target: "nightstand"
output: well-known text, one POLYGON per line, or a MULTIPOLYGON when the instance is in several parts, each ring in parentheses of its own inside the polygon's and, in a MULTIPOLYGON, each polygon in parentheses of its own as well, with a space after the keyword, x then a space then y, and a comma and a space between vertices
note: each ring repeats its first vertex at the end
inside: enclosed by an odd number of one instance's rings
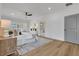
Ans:
POLYGON ((16 52, 17 42, 17 38, 13 37, 0 37, 0 56, 6 56, 12 54, 16 52))

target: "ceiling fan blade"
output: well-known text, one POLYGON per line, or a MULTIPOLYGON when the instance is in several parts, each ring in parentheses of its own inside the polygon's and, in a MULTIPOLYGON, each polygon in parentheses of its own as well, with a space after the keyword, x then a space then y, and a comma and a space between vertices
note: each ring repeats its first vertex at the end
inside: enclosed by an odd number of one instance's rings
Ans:
POLYGON ((32 16, 32 14, 28 14, 27 16, 32 16))
POLYGON ((26 13, 25 11, 25 15, 28 15, 27 11, 26 13))

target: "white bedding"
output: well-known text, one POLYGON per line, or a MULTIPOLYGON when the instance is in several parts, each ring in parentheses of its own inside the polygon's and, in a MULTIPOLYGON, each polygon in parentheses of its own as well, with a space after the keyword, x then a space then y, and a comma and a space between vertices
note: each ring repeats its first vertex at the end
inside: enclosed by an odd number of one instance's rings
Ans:
POLYGON ((32 34, 30 33, 22 33, 22 35, 16 36, 17 38, 17 46, 18 46, 31 42, 35 41, 33 38, 32 34))

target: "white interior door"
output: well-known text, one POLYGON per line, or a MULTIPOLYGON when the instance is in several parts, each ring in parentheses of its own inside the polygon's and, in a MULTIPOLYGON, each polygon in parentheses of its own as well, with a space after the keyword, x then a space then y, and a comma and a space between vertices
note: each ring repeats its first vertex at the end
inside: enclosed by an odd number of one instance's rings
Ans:
POLYGON ((40 22, 40 33, 42 36, 45 32, 45 23, 44 22, 40 22))
POLYGON ((77 14, 77 42, 79 45, 79 14, 77 14))
POLYGON ((76 24, 77 26, 76 21, 76 15, 71 15, 73 16, 69 16, 65 17, 65 23, 64 21, 65 25, 65 30, 64 28, 65 36, 65 41, 67 41, 75 43, 77 42, 77 39, 76 34, 77 36, 76 31, 76 24))

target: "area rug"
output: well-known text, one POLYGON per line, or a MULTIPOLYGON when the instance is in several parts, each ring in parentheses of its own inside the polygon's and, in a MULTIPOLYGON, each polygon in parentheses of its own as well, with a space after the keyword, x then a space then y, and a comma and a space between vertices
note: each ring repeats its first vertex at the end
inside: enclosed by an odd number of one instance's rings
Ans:
POLYGON ((18 50, 19 55, 22 55, 34 49, 44 45, 47 43, 51 42, 51 40, 41 38, 37 38, 39 39, 34 41, 35 42, 28 43, 20 47, 17 47, 17 52, 18 50))

